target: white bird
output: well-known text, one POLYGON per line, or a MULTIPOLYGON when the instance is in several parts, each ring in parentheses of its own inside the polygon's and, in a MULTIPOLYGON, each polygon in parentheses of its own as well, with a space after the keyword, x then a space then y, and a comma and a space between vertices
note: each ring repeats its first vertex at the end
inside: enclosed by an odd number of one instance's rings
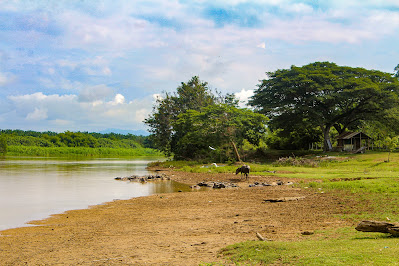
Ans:
POLYGON ((214 150, 216 149, 210 146, 208 147, 212 150, 214 150))

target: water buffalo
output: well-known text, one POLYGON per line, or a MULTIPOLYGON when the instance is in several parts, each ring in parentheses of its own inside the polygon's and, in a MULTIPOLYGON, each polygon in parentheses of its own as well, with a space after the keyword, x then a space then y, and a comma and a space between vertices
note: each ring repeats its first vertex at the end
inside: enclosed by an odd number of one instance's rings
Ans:
POLYGON ((241 167, 237 168, 236 172, 236 176, 239 173, 244 174, 244 175, 247 180, 250 171, 250 167, 248 165, 244 165, 241 167))

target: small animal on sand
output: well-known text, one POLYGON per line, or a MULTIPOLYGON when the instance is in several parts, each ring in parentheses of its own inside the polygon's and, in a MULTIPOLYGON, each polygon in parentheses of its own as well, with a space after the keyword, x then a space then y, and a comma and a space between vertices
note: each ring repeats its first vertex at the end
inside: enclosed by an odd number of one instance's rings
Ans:
POLYGON ((237 167, 236 174, 237 175, 239 173, 244 174, 244 175, 247 180, 250 170, 250 166, 246 165, 244 165, 242 166, 238 168, 237 167))

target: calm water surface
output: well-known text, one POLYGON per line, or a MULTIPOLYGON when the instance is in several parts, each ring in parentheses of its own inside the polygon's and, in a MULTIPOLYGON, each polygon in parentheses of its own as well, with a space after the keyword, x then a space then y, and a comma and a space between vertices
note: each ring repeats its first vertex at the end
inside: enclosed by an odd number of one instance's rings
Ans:
POLYGON ((0 159, 0 230, 22 226, 26 226, 26 222, 45 218, 52 214, 61 213, 67 210, 86 208, 91 205, 99 204, 117 199, 125 199, 159 193, 166 193, 181 190, 189 190, 188 186, 171 181, 161 181, 143 184, 134 182, 117 181, 113 178, 135 175, 144 175, 149 174, 145 168, 152 159, 144 160, 103 159, 83 160, 30 159, 0 159))

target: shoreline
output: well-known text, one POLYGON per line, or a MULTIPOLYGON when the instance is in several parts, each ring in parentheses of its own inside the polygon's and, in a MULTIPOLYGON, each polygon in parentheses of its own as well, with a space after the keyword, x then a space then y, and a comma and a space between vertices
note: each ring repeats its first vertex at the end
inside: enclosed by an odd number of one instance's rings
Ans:
MULTIPOLYGON (((72 210, 59 214, 55 214, 46 219, 32 222, 35 226, 22 227, 0 231, 0 260, 6 264, 55 264, 59 263, 72 264, 91 264, 95 263, 168 265, 197 265, 201 263, 220 262, 224 259, 217 256, 220 249, 228 245, 249 240, 255 240, 258 232, 267 239, 279 241, 291 241, 305 238, 300 232, 353 225, 333 217, 344 199, 328 193, 321 194, 314 191, 287 186, 261 187, 249 188, 248 183, 234 174, 204 174, 190 173, 168 170, 166 173, 175 181, 191 185, 204 181, 236 181, 240 188, 218 189, 188 193, 179 193, 157 194, 123 200, 118 200, 92 206, 87 209, 72 210), (300 200, 278 203, 266 203, 265 199, 279 197, 304 197, 300 200)), ((273 181, 277 177, 253 176, 250 181, 273 181)))

